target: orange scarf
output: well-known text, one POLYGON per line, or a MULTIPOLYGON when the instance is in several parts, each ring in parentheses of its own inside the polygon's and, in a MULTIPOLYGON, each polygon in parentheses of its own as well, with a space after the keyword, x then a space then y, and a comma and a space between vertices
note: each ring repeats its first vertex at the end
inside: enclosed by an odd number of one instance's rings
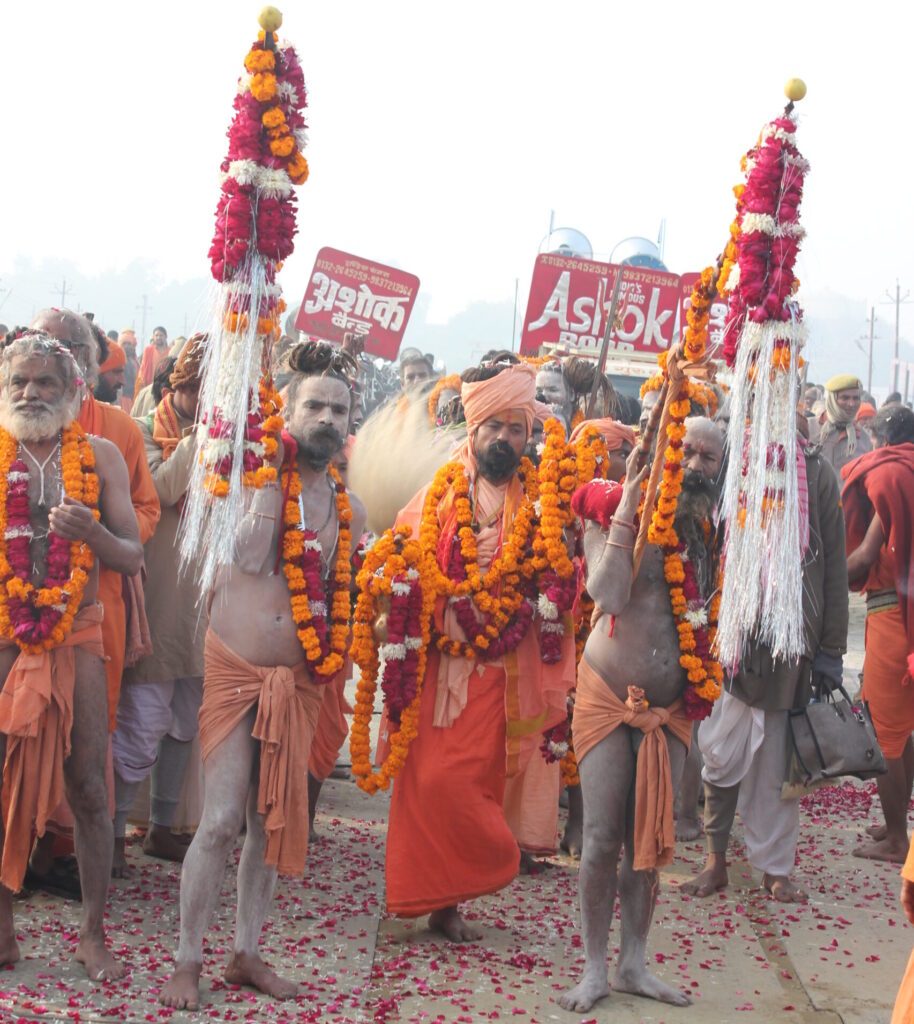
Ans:
POLYGON ((182 437, 182 431, 174 405, 173 394, 168 394, 157 406, 154 414, 152 434, 154 440, 162 450, 162 458, 165 462, 174 452, 182 437))

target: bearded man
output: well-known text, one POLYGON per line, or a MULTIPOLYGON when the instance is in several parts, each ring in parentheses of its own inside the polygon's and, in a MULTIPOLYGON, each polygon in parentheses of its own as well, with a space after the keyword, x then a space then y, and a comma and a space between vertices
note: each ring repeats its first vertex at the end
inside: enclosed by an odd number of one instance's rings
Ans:
POLYGON ((100 437, 89 440, 71 415, 77 401, 77 366, 69 352, 44 332, 27 332, 4 350, 0 367, 0 433, 5 564, 0 637, 0 752, 4 764, 2 788, 4 814, 0 873, 0 965, 19 959, 12 912, 12 893, 22 886, 34 829, 41 837, 50 816, 66 791, 76 821, 75 844, 83 890, 83 912, 76 956, 92 980, 117 980, 125 971, 106 950, 103 922, 111 859, 111 831, 105 780, 108 713, 101 626, 102 610, 98 602, 100 561, 116 572, 131 575, 139 571, 142 553, 125 464, 115 447, 100 437))
MULTIPOLYGON (((31 328, 46 332, 71 352, 80 370, 84 383, 81 387, 77 422, 87 434, 106 439, 117 447, 127 466, 131 500, 139 527, 140 543, 145 543, 154 531, 160 515, 159 503, 148 467, 139 429, 129 416, 120 409, 95 400, 91 390, 97 383, 99 350, 92 326, 85 318, 70 311, 50 308, 38 313, 31 328)), ((107 683, 109 732, 115 729, 118 700, 126 654, 127 608, 124 599, 124 579, 121 571, 107 565, 101 556, 98 583, 98 601, 104 610, 102 632, 105 649, 105 671, 107 683)), ((79 896, 79 879, 67 870, 65 855, 72 850, 73 818, 64 800, 60 807, 53 811, 46 834, 37 842, 30 861, 30 885, 79 896)))
POLYGON ((833 468, 836 474, 841 475, 842 468, 853 459, 873 449, 868 433, 856 424, 855 419, 861 404, 862 386, 859 378, 852 374, 838 374, 825 383, 825 412, 818 439, 823 457, 833 468))
POLYGON ((805 902, 807 894, 791 880, 799 829, 799 801, 781 797, 787 762, 788 712, 809 702, 811 675, 821 675, 833 685, 841 683, 848 624, 848 601, 844 527, 837 478, 816 448, 806 445, 804 417, 797 415, 798 479, 803 588, 804 654, 793 662, 774 657, 767 645, 751 642, 736 672, 726 680, 725 690, 710 716, 699 725, 698 744, 704 760, 706 863, 700 874, 679 886, 682 892, 700 897, 709 896, 728 884, 726 848, 737 808, 742 818, 749 864, 762 873, 762 886, 779 902, 805 902))
POLYGON ((126 670, 118 708, 118 723, 112 737, 115 780, 114 854, 113 871, 116 878, 126 875, 125 836, 127 817, 140 785, 152 772, 149 826, 143 844, 145 854, 181 862, 188 846, 171 831, 197 725, 197 717, 202 697, 206 622, 198 606, 199 593, 192 572, 181 573, 177 536, 186 493, 197 452, 195 424, 205 335, 196 335, 186 342, 170 378, 171 391, 148 417, 138 421, 162 513, 156 532, 144 545, 146 576, 144 590, 146 615, 155 644, 151 653, 126 670))
POLYGON ((324 694, 333 677, 322 670, 342 665, 348 631, 351 537, 359 537, 364 529, 365 507, 333 474, 329 464, 347 437, 355 363, 326 343, 308 342, 292 351, 289 362, 293 375, 286 392, 289 434, 283 437, 283 479, 246 495, 246 509, 236 535, 234 564, 218 575, 209 602, 209 628, 205 642, 205 672, 199 722, 205 778, 204 807, 201 822, 185 858, 181 884, 180 940, 174 973, 159 995, 161 1004, 191 1010, 198 1006, 204 935, 219 897, 225 864, 243 823, 247 822, 237 881, 238 900, 234 948, 224 976, 227 983, 249 985, 279 1000, 295 996, 298 986, 273 972, 259 956, 260 934, 279 872, 299 879, 304 871, 308 837, 308 795, 306 783, 311 743, 324 694), (337 589, 345 585, 346 626, 341 650, 325 655, 326 644, 315 640, 321 660, 314 661, 315 618, 336 624, 337 589), (289 591, 295 576, 322 579, 319 593, 289 591), (302 600, 308 605, 308 618, 302 617, 302 600))
POLYGON ((94 395, 97 401, 116 406, 129 414, 132 404, 132 398, 124 398, 123 393, 125 385, 125 370, 127 362, 127 356, 123 349, 115 342, 109 342, 107 358, 98 367, 98 379, 94 391, 94 395))
MULTIPOLYGON (((550 665, 542 661, 538 629, 530 624, 513 649, 484 660, 429 650, 417 734, 392 792, 386 854, 387 907, 390 912, 405 917, 429 916, 430 927, 455 942, 477 941, 482 935, 461 916, 457 904, 500 890, 518 874, 520 851, 503 810, 508 778, 513 779, 512 803, 523 805, 529 792, 524 783, 539 777, 541 736, 566 716, 566 694, 574 679, 574 646, 570 628, 562 641, 561 660, 550 665)), ((468 436, 450 464, 455 480, 426 511, 431 488, 423 488, 399 514, 398 523, 411 526, 413 537, 425 536, 419 525, 434 515, 441 538, 435 554, 442 572, 449 573, 455 537, 463 533, 456 496, 459 476, 466 480, 472 494, 471 529, 475 539, 477 563, 483 575, 501 558, 502 546, 512 535, 516 515, 526 502, 524 485, 518 471, 535 415, 535 374, 531 366, 498 363, 479 368, 461 390, 468 436)), ((450 642, 467 643, 455 606, 441 598, 434 619, 435 630, 450 642)), ((557 784, 548 799, 553 831, 557 815, 558 771, 553 772, 557 784)), ((506 581, 498 580, 493 589, 501 594, 506 581)))
MULTIPOLYGON (((607 979, 606 953, 618 886, 622 913, 621 953, 611 988, 686 1006, 690 998, 648 973, 645 963, 646 943, 659 886, 658 867, 673 860, 673 800, 691 739, 691 722, 685 711, 686 671, 680 666, 680 642, 671 607, 662 549, 651 543, 645 547, 638 575, 633 578, 635 520, 648 467, 640 468, 640 449, 635 449, 628 460, 622 495, 608 529, 589 519, 585 527, 586 586, 595 602, 594 622, 580 663, 572 728, 584 803, 584 838, 579 880, 579 894, 586 964, 582 982, 560 997, 561 1006, 581 1013, 612 991, 607 979), (621 873, 616 871, 621 849, 621 873)), ((695 584, 702 600, 708 603, 715 588, 717 551, 713 526, 724 443, 718 428, 706 418, 687 419, 682 451, 683 479, 673 527, 695 572, 695 584)))

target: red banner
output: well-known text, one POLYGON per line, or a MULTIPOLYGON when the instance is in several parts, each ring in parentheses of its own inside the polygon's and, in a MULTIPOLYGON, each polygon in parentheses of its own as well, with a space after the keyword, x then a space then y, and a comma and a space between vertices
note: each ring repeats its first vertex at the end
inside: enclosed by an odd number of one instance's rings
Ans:
MULTIPOLYGON (((719 350, 722 343, 728 308, 728 302, 717 297, 712 304, 710 310, 708 329, 709 338, 708 345, 708 351, 711 358, 720 358, 719 350)), ((701 276, 701 272, 692 272, 681 275, 680 335, 683 339, 687 324, 686 315, 690 307, 691 294, 695 283, 701 276)))
POLYGON ((396 358, 419 287, 418 277, 385 265, 376 263, 325 246, 319 251, 305 295, 295 321, 295 329, 335 342, 341 342, 345 333, 353 333, 365 338, 365 353, 392 360, 396 358))
POLYGON ((536 354, 543 345, 556 345, 571 351, 599 353, 617 274, 622 273, 620 296, 621 326, 612 331, 609 351, 654 355, 668 348, 675 334, 676 314, 680 299, 680 277, 669 272, 634 266, 622 266, 549 254, 540 254, 536 259, 521 341, 521 354, 536 354))

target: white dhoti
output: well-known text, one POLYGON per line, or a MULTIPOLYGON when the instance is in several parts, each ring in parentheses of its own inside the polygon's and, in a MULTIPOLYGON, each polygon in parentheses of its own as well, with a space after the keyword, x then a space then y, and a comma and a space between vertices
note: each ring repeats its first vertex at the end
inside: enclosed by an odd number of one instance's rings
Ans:
POLYGON ((698 742, 704 761, 702 776, 706 783, 705 826, 713 852, 725 853, 735 811, 739 811, 743 823, 749 862, 756 869, 771 875, 789 875, 794 866, 799 826, 799 807, 797 801, 781 799, 781 789, 785 775, 787 748, 787 710, 769 711, 749 707, 725 691, 708 718, 698 728, 698 742))

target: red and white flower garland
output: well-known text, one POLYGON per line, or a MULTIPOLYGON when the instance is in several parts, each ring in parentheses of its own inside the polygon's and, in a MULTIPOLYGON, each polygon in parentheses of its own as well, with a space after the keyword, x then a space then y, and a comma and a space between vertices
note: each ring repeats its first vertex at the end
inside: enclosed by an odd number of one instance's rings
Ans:
POLYGON ((797 298, 794 267, 803 231, 798 218, 807 164, 796 148, 796 121, 790 109, 764 127, 758 145, 744 157, 745 185, 738 193, 737 265, 729 275, 730 298, 723 353, 734 371, 728 444, 731 452, 742 454, 729 460, 722 508, 726 519, 725 566, 717 644, 720 660, 729 668, 737 665, 749 639, 756 638, 769 645, 774 656, 792 660, 803 652, 802 561, 795 411, 801 348, 807 333, 797 298))

